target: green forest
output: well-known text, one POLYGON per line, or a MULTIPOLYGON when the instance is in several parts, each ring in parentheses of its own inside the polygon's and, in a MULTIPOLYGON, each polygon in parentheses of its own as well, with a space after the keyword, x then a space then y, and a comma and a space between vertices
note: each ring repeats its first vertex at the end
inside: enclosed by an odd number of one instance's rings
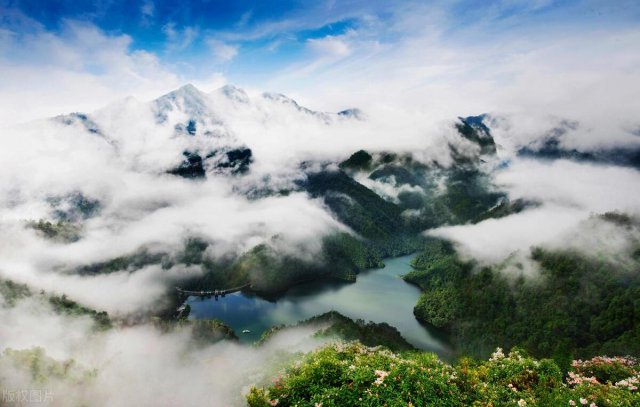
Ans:
MULTIPOLYGON (((424 291, 414 311, 417 318, 448 333, 458 353, 485 357, 497 346, 509 347, 518 346, 539 357, 552 357, 564 367, 570 359, 589 357, 602 354, 613 355, 640 354, 640 246, 636 241, 636 246, 616 260, 613 256, 592 256, 572 250, 534 248, 529 255, 539 271, 536 276, 514 275, 503 271, 504 265, 488 267, 461 260, 450 242, 433 238, 413 261, 414 270, 405 276, 405 280, 417 285, 424 291)), ((599 217, 605 221, 623 223, 623 227, 637 227, 637 222, 624 215, 610 213, 599 217)))

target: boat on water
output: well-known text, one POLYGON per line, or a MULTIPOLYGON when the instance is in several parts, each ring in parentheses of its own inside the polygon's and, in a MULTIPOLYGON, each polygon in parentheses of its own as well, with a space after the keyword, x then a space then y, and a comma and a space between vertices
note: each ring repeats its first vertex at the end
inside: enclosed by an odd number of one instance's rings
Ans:
POLYGON ((244 329, 242 332, 243 334, 247 334, 252 332, 251 331, 247 329, 244 329))

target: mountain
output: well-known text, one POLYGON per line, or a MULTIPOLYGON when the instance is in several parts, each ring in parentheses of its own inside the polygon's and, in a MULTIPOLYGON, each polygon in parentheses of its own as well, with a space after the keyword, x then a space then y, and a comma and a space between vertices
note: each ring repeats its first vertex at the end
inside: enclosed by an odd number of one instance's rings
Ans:
POLYGON ((562 146, 562 140, 560 135, 554 134, 547 137, 540 141, 535 142, 523 147, 518 150, 518 155, 522 157, 550 160, 565 159, 581 162, 591 162, 591 163, 632 167, 640 169, 640 146, 625 146, 584 150, 579 150, 575 148, 566 148, 562 146))
MULTIPOLYGON (((189 83, 150 102, 139 102, 132 98, 121 101, 92 113, 75 113, 54 117, 54 121, 66 126, 77 128, 105 139, 119 156, 126 154, 130 146, 140 150, 140 139, 153 139, 155 143, 176 145, 172 155, 162 155, 162 162, 154 161, 152 170, 193 179, 199 179, 218 174, 225 175, 239 175, 247 173, 255 159, 253 150, 242 140, 242 136, 230 123, 235 120, 260 126, 263 121, 276 122, 292 115, 294 119, 314 120, 323 125, 328 126, 347 121, 362 120, 364 115, 360 110, 353 108, 334 113, 314 111, 303 106, 285 95, 267 92, 252 98, 243 89, 230 85, 226 85, 209 93, 203 92, 189 83), (114 122, 126 123, 134 131, 137 127, 140 133, 153 133, 144 137, 140 134, 128 137, 111 130, 114 122), (146 122, 147 117, 152 117, 152 123, 146 122)), ((144 151, 130 151, 138 160, 148 153, 144 151)), ((149 144, 147 150, 157 149, 155 145, 149 144)))
MULTIPOLYGON (((250 283, 255 290, 267 295, 279 293, 297 282, 327 276, 352 281, 360 270, 382 266, 382 258, 407 254, 420 249, 424 242, 422 231, 438 226, 469 223, 510 214, 526 208, 525 204, 511 202, 491 181, 496 160, 496 144, 489 128, 484 123, 486 115, 456 118, 451 125, 454 131, 447 140, 450 157, 426 159, 415 151, 358 151, 341 159, 313 158, 283 166, 279 171, 290 168, 284 188, 270 180, 276 173, 253 173, 254 162, 265 157, 256 156, 251 145, 243 141, 244 131, 264 128, 265 123, 295 120, 315 125, 318 129, 329 131, 345 123, 366 124, 367 116, 358 109, 348 109, 335 113, 314 111, 279 93, 264 93, 252 98, 242 89, 228 85, 206 94, 192 85, 186 85, 146 104, 128 100, 91 114, 74 114, 55 118, 59 124, 80 128, 85 133, 106 139, 126 166, 146 162, 145 171, 182 177, 188 182, 223 176, 240 199, 257 200, 300 192, 319 202, 348 232, 334 232, 317 238, 321 245, 320 255, 313 260, 305 259, 303 253, 282 253, 278 248, 278 236, 273 236, 268 242, 248 248, 232 258, 220 259, 207 255, 214 243, 194 236, 186 236, 183 251, 178 253, 150 252, 145 248, 132 248, 128 255, 76 268, 78 273, 109 273, 119 269, 134 269, 152 264, 168 267, 175 264, 198 265, 204 269, 204 276, 180 282, 185 288, 202 289, 250 283), (124 123, 125 134, 111 130, 114 122, 124 123), (162 146, 162 155, 157 155, 158 146, 162 146)), ((60 201, 68 203, 67 213, 83 213, 80 203, 89 202, 98 209, 101 202, 77 193, 60 201)), ((54 227, 65 231, 64 225, 54 227)))
POLYGON ((452 163, 446 165, 437 161, 425 162, 419 160, 411 153, 357 151, 338 166, 355 179, 364 184, 401 209, 402 216, 414 232, 448 224, 457 224, 480 221, 489 217, 503 216, 523 209, 527 204, 520 202, 511 203, 506 194, 493 185, 491 172, 498 161, 496 144, 490 130, 483 122, 486 115, 458 118, 454 125, 459 137, 449 142, 452 163))

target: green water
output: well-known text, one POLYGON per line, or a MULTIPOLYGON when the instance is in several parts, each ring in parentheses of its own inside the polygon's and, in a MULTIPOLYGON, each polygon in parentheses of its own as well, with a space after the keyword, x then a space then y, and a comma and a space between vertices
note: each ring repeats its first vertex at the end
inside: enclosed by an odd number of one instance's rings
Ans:
POLYGON ((446 352, 446 345, 432 334, 416 320, 413 314, 413 308, 419 298, 420 290, 416 287, 405 282, 400 276, 410 271, 410 261, 413 256, 406 256, 398 258, 386 259, 386 268, 366 271, 359 274, 355 283, 322 282, 318 281, 296 286, 276 301, 270 301, 251 295, 238 292, 219 299, 200 299, 192 296, 186 301, 191 307, 190 318, 201 319, 219 319, 234 329, 241 340, 250 342, 259 339, 263 332, 273 326, 281 324, 291 325, 314 316, 333 310, 353 319, 361 319, 378 323, 385 322, 397 328, 405 339, 416 347, 440 353, 446 352), (241 333, 248 329, 250 333, 241 333))

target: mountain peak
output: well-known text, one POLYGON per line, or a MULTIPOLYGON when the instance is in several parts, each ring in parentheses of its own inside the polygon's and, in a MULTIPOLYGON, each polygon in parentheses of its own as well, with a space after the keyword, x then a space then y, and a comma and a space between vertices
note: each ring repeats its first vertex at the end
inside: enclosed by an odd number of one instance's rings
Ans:
POLYGON ((241 88, 229 84, 217 89, 217 93, 218 91, 228 98, 235 101, 245 103, 249 103, 249 98, 246 92, 241 88))
POLYGON ((280 93, 270 92, 265 92, 262 94, 263 98, 271 100, 285 104, 290 104, 296 107, 299 107, 298 103, 294 100, 285 95, 280 93))
POLYGON ((202 92, 193 85, 189 83, 179 88, 160 97, 153 102, 158 120, 161 122, 166 121, 168 112, 175 110, 179 110, 183 111, 192 118, 197 118, 207 113, 207 105, 206 94, 202 92))
POLYGON ((193 84, 189 83, 187 83, 178 89, 178 90, 186 92, 199 92, 199 91, 193 84))

